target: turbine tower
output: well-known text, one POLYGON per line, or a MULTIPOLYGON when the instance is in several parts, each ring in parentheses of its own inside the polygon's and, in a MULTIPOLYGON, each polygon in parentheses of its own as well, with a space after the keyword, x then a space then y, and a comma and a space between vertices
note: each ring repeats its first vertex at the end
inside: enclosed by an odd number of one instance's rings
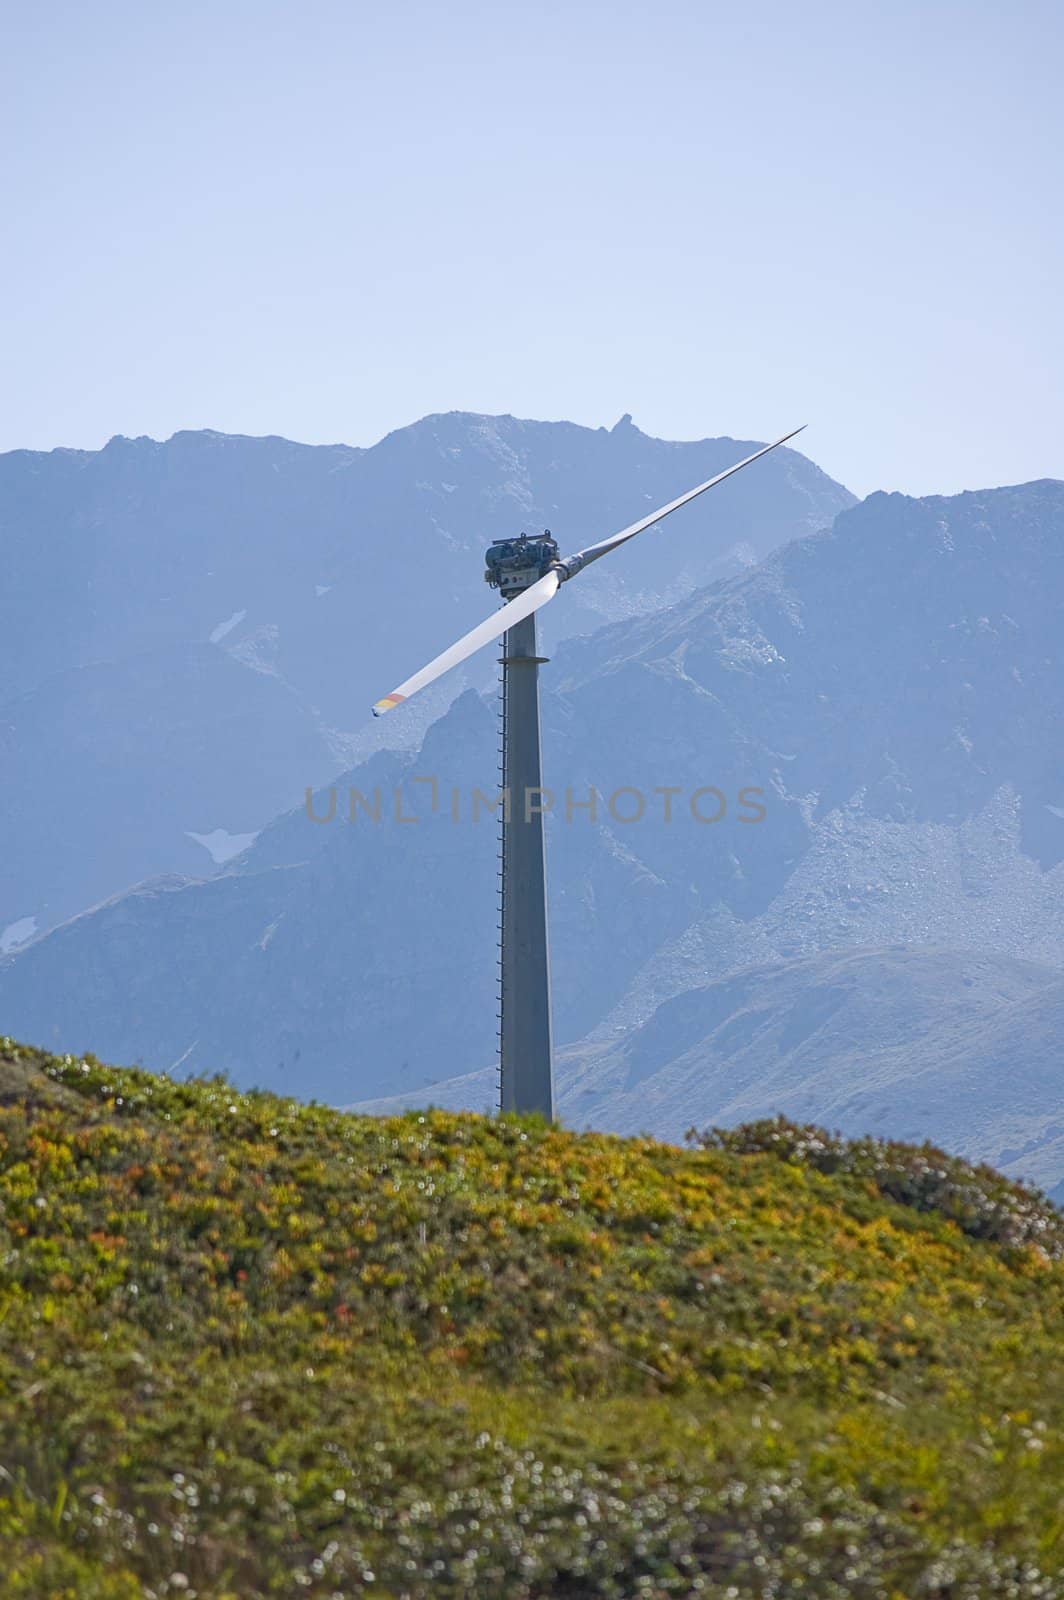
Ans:
POLYGON ((374 716, 385 714, 489 643, 502 637, 501 771, 500 1060, 500 1108, 504 1111, 536 1111, 553 1118, 553 1090, 549 959, 538 686, 538 669, 543 659, 537 653, 535 613, 553 598, 562 584, 594 562, 801 432, 799 427, 626 528, 563 559, 551 534, 493 541, 486 555, 486 580, 499 590, 505 604, 496 612, 374 705, 374 716))
MULTIPOLYGON (((501 794, 499 1010, 500 1109, 504 1111, 538 1111, 550 1119, 553 1114, 550 984, 538 684, 539 667, 544 659, 537 654, 536 619, 534 611, 511 626, 503 637, 501 704, 501 794)), ((494 541, 486 554, 486 578, 508 602, 536 583, 558 558, 559 550, 547 531, 541 537, 494 541)))

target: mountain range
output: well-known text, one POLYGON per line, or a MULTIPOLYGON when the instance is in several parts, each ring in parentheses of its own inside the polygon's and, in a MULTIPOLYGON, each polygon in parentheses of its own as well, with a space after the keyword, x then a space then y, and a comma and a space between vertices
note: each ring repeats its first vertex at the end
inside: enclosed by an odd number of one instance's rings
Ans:
MULTIPOLYGON (((549 834, 556 1025, 562 1112, 574 1121, 679 1134, 688 1126, 783 1108, 855 1131, 935 1138, 1051 1187, 1064 1179, 1064 1100, 1054 1024, 1064 966, 1064 787, 1058 597, 1064 589, 1064 484, 1043 481, 945 498, 876 494, 761 559, 647 611, 655 554, 642 589, 622 570, 629 616, 549 644, 543 711, 546 766, 557 793, 549 834)), ((79 916, 0 964, 0 1015, 9 1031, 56 1049, 91 1049, 174 1071, 223 1069, 246 1081, 348 1103, 436 1100, 478 1108, 491 1099, 494 1040, 495 843, 491 817, 472 818, 474 788, 492 793, 497 769, 494 704, 469 687, 407 749, 377 750, 316 792, 311 809, 285 813, 210 879, 158 878, 79 916)), ((391 612, 397 662, 409 670, 432 646, 391 612)), ((673 550, 671 532, 646 539, 649 550, 673 550)))
MULTIPOLYGON (((103 450, 15 451, 0 457, 0 540, 4 563, 5 625, 0 641, 0 838, 10 842, 0 862, 0 950, 16 948, 30 937, 153 874, 210 872, 303 793, 388 741, 412 747, 465 684, 490 685, 496 670, 489 655, 454 676, 386 728, 369 723, 366 706, 409 668, 411 652, 430 656, 490 608, 476 569, 489 539, 547 525, 573 545, 612 530, 732 462, 743 448, 727 438, 680 444, 648 438, 626 416, 612 430, 455 413, 425 418, 367 449, 183 432, 167 440, 114 438, 103 450)), ((826 526, 854 497, 794 451, 775 454, 743 494, 723 485, 712 519, 680 513, 670 526, 669 560, 660 572, 652 541, 617 570, 586 583, 558 621, 572 633, 685 594, 718 573, 738 569, 795 536, 826 526)))

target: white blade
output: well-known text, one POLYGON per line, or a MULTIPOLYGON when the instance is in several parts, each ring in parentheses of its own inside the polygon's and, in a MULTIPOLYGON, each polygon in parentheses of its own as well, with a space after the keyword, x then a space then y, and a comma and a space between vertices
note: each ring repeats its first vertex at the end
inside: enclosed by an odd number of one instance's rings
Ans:
POLYGON ((599 558, 653 525, 671 513, 795 436, 805 428, 801 427, 769 444, 707 481, 695 487, 668 504, 614 535, 582 550, 572 559, 584 565, 599 558))
POLYGON ((557 592, 562 578, 556 571, 549 571, 526 590, 468 633, 389 694, 378 701, 373 708, 373 715, 380 716, 409 698, 488 643, 499 637, 511 627, 547 603, 557 592))

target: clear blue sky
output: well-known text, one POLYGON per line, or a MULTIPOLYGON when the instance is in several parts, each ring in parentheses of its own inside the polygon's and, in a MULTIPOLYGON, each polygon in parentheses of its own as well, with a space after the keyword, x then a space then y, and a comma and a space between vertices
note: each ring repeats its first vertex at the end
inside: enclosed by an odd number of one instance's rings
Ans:
POLYGON ((718 4, 716 0, 393 1, 373 6, 329 0, 15 5, 6 6, 0 84, 3 185, 1 447, 98 446, 110 436, 203 428, 365 444, 427 412, 459 408, 610 425, 626 410, 645 431, 677 439, 719 434, 765 438, 808 420, 807 453, 861 494, 880 486, 920 493, 1064 475, 1064 110, 1064 7, 1056 0, 718 4))

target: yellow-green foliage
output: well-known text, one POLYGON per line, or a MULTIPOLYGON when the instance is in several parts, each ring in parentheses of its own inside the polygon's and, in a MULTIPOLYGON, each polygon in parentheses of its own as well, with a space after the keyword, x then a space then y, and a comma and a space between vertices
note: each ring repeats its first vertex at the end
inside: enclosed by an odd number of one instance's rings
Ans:
POLYGON ((384 1122, 233 1089, 222 1081, 183 1083, 0 1043, 0 1593, 32 1600, 291 1596, 486 1596, 486 1600, 701 1595, 716 1600, 924 1600, 1059 1597, 1063 1541, 1061 1219, 1039 1197, 928 1151, 842 1145, 778 1123, 688 1149, 431 1111, 384 1122))

